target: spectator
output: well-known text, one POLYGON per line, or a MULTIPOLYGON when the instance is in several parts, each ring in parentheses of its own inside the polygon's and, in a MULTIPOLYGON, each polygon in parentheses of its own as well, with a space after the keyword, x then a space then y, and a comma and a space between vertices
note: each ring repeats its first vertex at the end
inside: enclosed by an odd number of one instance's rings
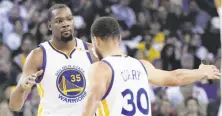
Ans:
POLYGON ((192 97, 190 97, 185 100, 185 105, 188 110, 188 112, 184 115, 187 116, 205 116, 202 114, 201 113, 199 110, 199 107, 198 100, 192 97))
POLYGON ((155 49, 152 44, 153 44, 152 36, 151 35, 147 35, 144 37, 144 41, 139 44, 138 43, 137 49, 139 49, 138 53, 137 54, 137 58, 142 59, 146 59, 148 61, 153 62, 155 60, 160 58, 160 52, 155 49))
POLYGON ((180 87, 171 87, 166 90, 166 95, 167 93, 168 98, 174 106, 176 109, 177 107, 177 112, 184 112, 185 104, 184 105, 183 101, 190 97, 193 97, 197 99, 201 107, 200 106, 201 112, 201 113, 206 114, 206 107, 209 101, 206 93, 204 89, 200 87, 198 87, 192 84, 191 84, 189 85, 188 85, 180 87))
POLYGON ((203 34, 202 37, 203 46, 205 46, 209 52, 213 53, 213 55, 216 55, 217 51, 221 46, 220 41, 220 36, 219 27, 218 29, 216 25, 219 25, 219 23, 216 23, 219 21, 215 21, 214 23, 213 18, 208 24, 207 28, 206 29, 206 33, 203 34), (215 23, 217 24, 214 24, 215 23))
POLYGON ((14 28, 15 21, 17 21, 20 17, 20 10, 18 6, 14 5, 3 22, 2 21, 3 25, 2 23, 3 30, 2 28, 3 38, 3 42, 6 43, 8 37, 11 32, 13 32, 14 28))
POLYGON ((173 112, 173 108, 170 102, 171 101, 166 100, 162 100, 158 113, 160 113, 156 116, 176 116, 176 114, 174 110, 173 112))
POLYGON ((47 41, 51 39, 50 37, 50 33, 48 29, 47 22, 45 21, 43 21, 39 23, 37 27, 36 37, 38 45, 39 44, 43 42, 47 41))
POLYGON ((10 33, 6 41, 6 45, 11 49, 9 50, 15 51, 13 50, 18 50, 18 48, 19 48, 21 44, 21 40, 23 39, 21 39, 23 32, 23 28, 22 30, 23 26, 22 21, 20 20, 16 20, 14 26, 15 26, 14 31, 10 33))
POLYGON ((25 33, 22 38, 21 47, 21 53, 14 57, 14 61, 17 66, 18 66, 20 71, 22 71, 23 66, 26 59, 28 55, 31 51, 32 50, 37 47, 36 41, 34 37, 31 33, 25 33))
POLYGON ((96 16, 95 13, 96 15, 95 7, 93 7, 93 3, 92 2, 94 1, 88 0, 80 0, 80 6, 78 10, 74 12, 76 13, 73 14, 77 15, 81 15, 83 17, 85 24, 86 22, 86 28, 84 28, 88 30, 84 30, 89 36, 90 32, 90 30, 89 32, 92 23, 93 23, 94 20, 96 16))
POLYGON ((180 67, 180 62, 176 59, 175 52, 175 46, 171 45, 172 44, 169 44, 165 45, 161 52, 162 66, 164 70, 172 70, 176 69, 180 67))
POLYGON ((189 45, 188 52, 192 54, 193 58, 194 64, 192 68, 199 68, 199 66, 201 62, 201 60, 204 60, 202 59, 207 60, 208 58, 208 61, 212 61, 214 57, 213 57, 211 53, 209 53, 207 49, 203 46, 202 45, 201 36, 198 34, 193 34, 192 36, 191 34, 191 39, 189 43, 189 45))
POLYGON ((8 47, 4 45, 0 45, 0 94, 1 98, 3 94, 1 94, 3 92, 3 88, 8 84, 6 84, 8 79, 11 77, 9 77, 10 75, 11 62, 10 58, 11 60, 11 55, 10 51, 8 47))
POLYGON ((206 28, 207 24, 207 22, 208 22, 210 18, 209 14, 208 14, 204 11, 200 9, 196 3, 196 1, 192 0, 189 2, 190 11, 188 15, 188 17, 191 17, 192 21, 194 25, 194 26, 199 27, 203 28, 202 29, 206 28))
POLYGON ((180 6, 176 5, 175 4, 171 12, 170 11, 167 15, 166 21, 165 28, 171 31, 172 34, 175 34, 176 32, 180 27, 182 23, 183 13, 182 8, 180 6))
POLYGON ((119 20, 123 20, 127 25, 129 29, 130 27, 131 29, 132 25, 136 24, 136 18, 135 13, 128 5, 130 4, 130 0, 120 0, 119 4, 116 4, 111 7, 112 11, 117 19, 119 20))

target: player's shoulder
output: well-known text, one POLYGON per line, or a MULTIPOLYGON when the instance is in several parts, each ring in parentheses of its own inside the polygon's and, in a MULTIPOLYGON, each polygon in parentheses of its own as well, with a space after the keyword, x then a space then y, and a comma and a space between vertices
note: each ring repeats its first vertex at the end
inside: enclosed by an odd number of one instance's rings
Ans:
POLYGON ((109 64, 105 62, 101 61, 98 61, 94 63, 90 66, 94 69, 106 71, 108 69, 109 71, 110 67, 109 64))
POLYGON ((24 65, 29 66, 33 66, 39 68, 42 66, 43 56, 43 52, 41 48, 39 47, 34 49, 28 54, 28 56, 27 57, 24 65))
POLYGON ((141 60, 143 59, 139 60, 142 64, 143 65, 147 68, 150 69, 155 69, 155 68, 149 61, 145 60, 141 60))
POLYGON ((110 79, 111 78, 113 74, 112 67, 108 66, 110 65, 105 62, 101 61, 96 61, 98 62, 93 63, 91 66, 90 74, 93 75, 95 75, 95 78, 98 79, 104 79, 104 77, 109 77, 105 79, 110 79))
POLYGON ((99 73, 104 75, 105 74, 111 74, 112 70, 112 67, 106 62, 102 61, 98 61, 94 63, 91 65, 91 68, 93 71, 98 73, 99 71, 99 73))
POLYGON ((30 52, 30 55, 38 56, 42 56, 43 55, 43 51, 42 48, 38 47, 34 49, 30 52))
POLYGON ((29 53, 29 54, 27 58, 29 60, 31 60, 37 63, 40 63, 41 65, 43 57, 43 52, 42 48, 38 47, 34 49, 29 53))

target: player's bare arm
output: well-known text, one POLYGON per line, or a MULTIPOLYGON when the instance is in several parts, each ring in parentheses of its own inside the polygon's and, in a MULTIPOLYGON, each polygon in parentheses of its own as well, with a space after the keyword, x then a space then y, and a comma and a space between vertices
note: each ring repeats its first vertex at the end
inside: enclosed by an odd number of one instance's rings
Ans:
POLYGON ((99 59, 94 55, 93 50, 93 45, 91 43, 87 43, 89 49, 90 55, 92 59, 93 62, 99 61, 99 59))
POLYGON ((88 92, 86 97, 86 101, 84 105, 84 109, 83 114, 82 116, 93 116, 91 115, 95 114, 97 108, 99 104, 102 99, 102 98, 105 94, 110 83, 112 76, 112 71, 110 67, 105 63, 101 61, 100 61, 93 64, 92 65, 89 72, 89 79, 90 79, 88 88, 88 92))
POLYGON ((195 69, 191 70, 187 69, 179 69, 171 71, 166 71, 158 69, 157 69, 150 63, 144 60, 141 60, 144 65, 145 65, 147 72, 149 76, 149 82, 155 85, 162 86, 177 86, 189 84, 194 82, 205 78, 206 79, 220 79, 220 75, 221 75, 219 71, 215 66, 211 65, 207 65, 201 64, 199 68, 200 69, 195 69))
POLYGON ((42 64, 42 60, 43 54, 41 48, 36 48, 29 54, 25 62, 23 69, 22 75, 17 85, 15 90, 11 93, 10 97, 9 106, 12 111, 17 111, 21 109, 23 105, 25 100, 26 100, 27 96, 30 91, 32 87, 35 83, 35 79, 40 76, 43 72, 44 71, 40 69, 42 64))

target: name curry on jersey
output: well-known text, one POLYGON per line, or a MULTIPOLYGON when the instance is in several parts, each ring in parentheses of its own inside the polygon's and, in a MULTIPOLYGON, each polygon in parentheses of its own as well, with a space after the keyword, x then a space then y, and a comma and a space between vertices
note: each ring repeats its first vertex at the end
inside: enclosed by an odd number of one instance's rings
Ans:
POLYGON ((85 87, 86 89, 86 83, 85 76, 83 75, 85 71, 81 68, 79 66, 67 65, 69 66, 64 66, 59 70, 55 74, 57 78, 56 85, 58 90, 60 94, 59 93, 58 99, 59 99, 64 102, 69 103, 76 103, 83 100, 85 98, 86 94, 85 87))
POLYGON ((125 82, 129 80, 140 80, 140 76, 141 72, 137 70, 130 70, 132 71, 129 70, 125 70, 121 72, 122 77, 125 82))

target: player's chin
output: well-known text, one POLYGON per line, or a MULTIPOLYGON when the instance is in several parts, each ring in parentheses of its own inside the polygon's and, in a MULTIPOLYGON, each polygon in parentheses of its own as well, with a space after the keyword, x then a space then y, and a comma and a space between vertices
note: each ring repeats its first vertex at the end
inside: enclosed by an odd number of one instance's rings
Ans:
POLYGON ((61 37, 62 41, 68 42, 66 41, 71 41, 73 38, 72 34, 68 34, 70 35, 62 35, 61 37))

